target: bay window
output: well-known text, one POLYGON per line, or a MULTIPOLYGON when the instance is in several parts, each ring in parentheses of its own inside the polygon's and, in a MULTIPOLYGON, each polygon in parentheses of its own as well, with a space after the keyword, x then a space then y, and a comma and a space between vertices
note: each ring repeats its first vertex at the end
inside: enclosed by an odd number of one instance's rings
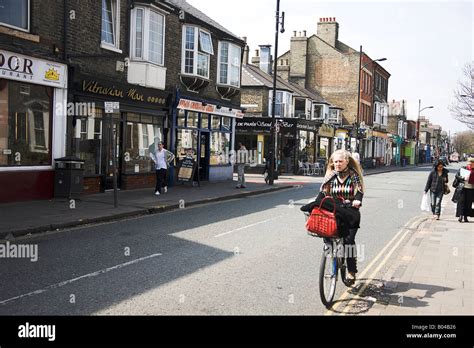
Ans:
POLYGON ((235 86, 236 87, 240 87, 240 78, 241 56, 241 48, 228 42, 221 41, 219 44, 219 61, 218 78, 219 84, 235 86))
POLYGON ((146 7, 135 7, 132 11, 132 31, 131 35, 132 47, 131 51, 132 55, 132 59, 145 61, 160 65, 164 65, 165 26, 165 19, 164 15, 146 7))
POLYGON ((191 26, 183 26, 183 48, 182 71, 184 74, 197 75, 205 78, 209 78, 210 60, 210 55, 214 55, 211 34, 197 27, 191 26))

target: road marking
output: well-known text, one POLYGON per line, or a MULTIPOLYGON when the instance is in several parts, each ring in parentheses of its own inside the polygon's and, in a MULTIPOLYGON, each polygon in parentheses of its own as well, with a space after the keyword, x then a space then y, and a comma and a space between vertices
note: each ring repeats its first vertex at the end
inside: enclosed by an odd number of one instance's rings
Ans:
POLYGON ((217 238, 239 231, 252 227, 269 222, 277 219, 281 217, 276 217, 274 218, 268 219, 260 222, 249 225, 223 233, 213 236, 216 238, 217 238))
MULTIPOLYGON (((386 250, 388 250, 394 242, 398 240, 399 241, 391 251, 389 255, 391 255, 396 248, 411 230, 411 226, 420 221, 425 219, 425 216, 416 216, 408 221, 400 230, 386 245, 379 253, 364 270, 359 277, 361 279, 365 278, 371 268, 386 254, 386 250), (399 236, 403 234, 404 231, 405 233, 399 240, 399 236)), ((337 301, 333 308, 327 311, 324 315, 332 315, 345 299, 350 295, 349 290, 345 290, 345 291, 337 301)), ((378 265, 377 271, 382 267, 386 259, 378 265)), ((356 296, 361 293, 360 289, 356 296)), ((367 284, 363 289, 367 288, 368 282, 367 284)))
POLYGON ((377 268, 373 271, 371 275, 367 277, 367 280, 362 287, 358 291, 355 295, 354 298, 349 301, 344 309, 342 313, 342 315, 344 315, 349 311, 351 302, 361 297, 360 295, 363 293, 370 283, 371 279, 373 279, 377 273, 384 265, 386 263, 393 253, 395 251, 411 230, 407 229, 404 234, 397 243, 393 247, 390 251, 380 263, 377 268))
POLYGON ((83 279, 90 278, 116 270, 147 260, 163 255, 161 254, 154 254, 149 256, 138 259, 125 263, 108 268, 100 270, 96 272, 87 274, 79 277, 58 283, 48 286, 42 289, 36 290, 32 292, 14 297, 6 300, 0 301, 0 305, 4 305, 10 302, 18 300, 22 298, 28 297, 41 294, 46 292, 49 290, 56 289, 73 283, 83 279))

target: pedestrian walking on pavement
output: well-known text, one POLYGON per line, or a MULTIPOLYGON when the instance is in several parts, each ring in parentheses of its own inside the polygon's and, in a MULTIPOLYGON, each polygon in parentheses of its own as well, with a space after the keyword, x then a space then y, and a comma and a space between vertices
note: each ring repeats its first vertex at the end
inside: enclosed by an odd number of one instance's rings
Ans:
POLYGON ((433 219, 439 220, 441 213, 441 205, 443 197, 445 191, 445 187, 449 180, 448 175, 449 171, 445 168, 442 161, 438 160, 435 165, 433 169, 430 173, 424 191, 425 195, 430 190, 431 204, 431 208, 433 215, 433 219))
POLYGON ((453 200, 457 204, 456 217, 458 217, 460 222, 469 222, 468 217, 474 217, 474 209, 473 211, 472 206, 474 199, 474 158, 468 158, 468 165, 464 167, 457 172, 453 186, 456 190, 453 200))
POLYGON ((237 159, 238 179, 238 183, 236 187, 238 189, 242 188, 246 188, 245 181, 245 167, 248 162, 248 152, 245 146, 240 142, 238 144, 239 149, 237 152, 237 159))
POLYGON ((150 156, 153 161, 155 165, 156 175, 156 180, 155 195, 160 196, 163 192, 167 193, 168 189, 167 184, 167 172, 169 167, 171 163, 175 158, 174 154, 164 148, 164 145, 162 141, 154 142, 158 144, 156 150, 150 152, 150 156))
MULTIPOLYGON (((336 150, 330 158, 325 177, 320 192, 316 201, 322 200, 325 196, 330 196, 336 200, 342 201, 353 208, 358 209, 362 206, 362 201, 364 194, 364 186, 361 165, 351 155, 350 151, 342 150, 336 150)), ((357 272, 357 263, 355 238, 358 231, 360 221, 357 221, 357 226, 352 226, 348 230, 348 235, 344 237, 344 245, 348 247, 352 252, 346 256, 348 273, 348 279, 351 283, 355 281, 357 272)), ((325 239, 325 243, 331 244, 330 240, 325 239)))

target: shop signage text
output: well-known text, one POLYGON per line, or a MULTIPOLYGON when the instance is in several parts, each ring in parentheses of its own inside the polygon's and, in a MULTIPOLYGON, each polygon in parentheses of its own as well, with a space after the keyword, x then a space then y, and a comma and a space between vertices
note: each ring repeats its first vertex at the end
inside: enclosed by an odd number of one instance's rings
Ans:
POLYGON ((235 110, 227 107, 222 107, 218 108, 217 105, 209 104, 205 105, 204 106, 202 102, 184 99, 180 99, 177 108, 183 110, 187 110, 196 112, 200 112, 230 117, 242 119, 245 115, 239 109, 235 110))
POLYGON ((106 86, 96 81, 90 80, 82 80, 82 92, 85 92, 97 95, 100 95, 117 98, 140 102, 165 106, 166 104, 166 98, 158 96, 152 95, 147 95, 134 88, 125 89, 118 87, 114 85, 110 86, 106 86))
POLYGON ((6 51, 0 50, 0 78, 15 80, 60 88, 67 88, 67 70, 66 65, 26 56, 6 51))

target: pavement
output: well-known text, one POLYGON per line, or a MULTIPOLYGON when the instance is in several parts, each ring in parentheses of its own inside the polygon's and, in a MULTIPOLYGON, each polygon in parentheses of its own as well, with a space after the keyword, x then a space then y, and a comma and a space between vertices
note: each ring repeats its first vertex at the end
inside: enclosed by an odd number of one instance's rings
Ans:
POLYGON ((443 198, 441 220, 433 220, 431 213, 424 213, 416 219, 407 223, 402 229, 373 262, 375 270, 371 270, 372 274, 362 274, 353 288, 346 291, 327 314, 332 315, 401 315, 405 316, 420 315, 474 315, 474 288, 473 284, 474 268, 474 218, 470 218, 470 223, 459 223, 455 216, 456 206, 451 200, 453 192, 443 198))
MULTIPOLYGON (((323 177, 307 176, 281 175, 272 187, 265 184, 262 175, 254 174, 246 174, 247 189, 235 189, 236 175, 233 182, 201 183, 201 187, 194 187, 189 184, 173 186, 168 193, 158 197, 154 196, 153 189, 147 189, 124 191, 118 191, 118 208, 114 208, 114 197, 112 192, 89 195, 82 195, 80 199, 71 201, 67 199, 60 199, 20 202, 0 204, 0 240, 16 238, 22 236, 52 231, 57 231, 74 227, 124 219, 142 215, 149 215, 211 202, 235 199, 253 195, 263 194, 302 185, 318 183, 323 177)), ((390 166, 365 170, 365 175, 373 175, 388 172, 418 168, 413 166, 401 167, 390 166)))

